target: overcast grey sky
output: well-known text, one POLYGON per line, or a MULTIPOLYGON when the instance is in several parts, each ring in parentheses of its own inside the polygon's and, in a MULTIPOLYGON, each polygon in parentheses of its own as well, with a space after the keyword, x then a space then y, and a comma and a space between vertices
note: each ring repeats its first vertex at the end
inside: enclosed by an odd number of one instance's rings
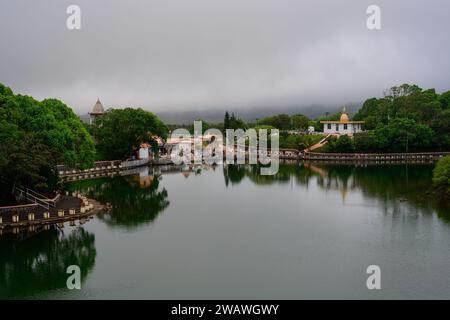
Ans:
POLYGON ((363 100, 368 97, 381 95, 386 88, 401 83, 415 83, 425 88, 434 87, 439 91, 450 90, 450 0, 391 0, 387 1, 345 0, 75 0, 68 1, 56 0, 0 0, 0 82, 10 86, 14 91, 39 98, 55 97, 64 101, 78 113, 87 112, 99 97, 105 106, 141 106, 149 110, 160 111, 199 109, 249 108, 253 107, 319 104, 337 104, 363 100), (366 9, 371 3, 381 6, 382 30, 371 31, 366 28, 366 9), (81 6, 81 30, 67 30, 66 25, 66 9, 71 3, 81 6))

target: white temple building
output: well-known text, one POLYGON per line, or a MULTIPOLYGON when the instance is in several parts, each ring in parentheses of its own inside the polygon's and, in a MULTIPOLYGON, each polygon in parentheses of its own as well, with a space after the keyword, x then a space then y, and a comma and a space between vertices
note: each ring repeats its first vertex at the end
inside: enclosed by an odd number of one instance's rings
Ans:
POLYGON ((347 135, 351 136, 354 134, 362 131, 362 126, 364 123, 364 121, 350 121, 345 107, 344 107, 339 121, 320 121, 320 123, 324 125, 323 129, 323 133, 329 135, 327 134, 340 135, 347 135))

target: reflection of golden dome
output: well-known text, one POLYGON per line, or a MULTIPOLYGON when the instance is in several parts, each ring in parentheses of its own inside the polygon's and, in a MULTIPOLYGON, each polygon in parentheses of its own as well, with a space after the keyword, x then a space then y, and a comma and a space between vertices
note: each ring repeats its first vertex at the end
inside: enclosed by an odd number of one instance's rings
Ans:
POLYGON ((340 118, 340 122, 348 122, 349 120, 349 118, 346 111, 346 110, 345 106, 342 111, 341 117, 340 118))
POLYGON ((140 188, 146 188, 152 185, 152 184, 154 180, 154 176, 151 175, 147 176, 140 177, 139 174, 135 174, 135 175, 130 176, 130 180, 135 182, 139 183, 140 188))
POLYGON ((348 191, 346 186, 342 187, 340 191, 343 202, 343 204, 345 204, 346 196, 347 198, 348 191))
POLYGON ((183 174, 182 175, 186 178, 188 178, 190 174, 190 171, 185 171, 181 173, 183 174))

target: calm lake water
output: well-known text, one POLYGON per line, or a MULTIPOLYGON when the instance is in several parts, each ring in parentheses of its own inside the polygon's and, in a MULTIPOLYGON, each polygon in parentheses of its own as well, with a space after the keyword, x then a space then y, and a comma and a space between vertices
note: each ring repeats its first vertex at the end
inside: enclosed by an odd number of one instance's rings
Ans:
POLYGON ((439 203, 430 192, 432 167, 411 165, 358 167, 311 164, 281 165, 277 176, 261 176, 256 166, 233 166, 201 167, 190 170, 177 168, 161 174, 142 172, 138 175, 77 182, 66 186, 71 191, 77 190, 113 207, 110 212, 99 215, 81 226, 54 229, 19 239, 10 235, 0 237, 0 298, 55 298, 59 299, 124 298, 167 299, 324 299, 450 298, 450 213, 445 203, 439 203), (82 289, 70 291, 66 287, 66 267, 72 264, 80 265, 82 272, 82 289), (381 290, 368 290, 366 286, 366 267, 374 264, 381 268, 381 290))

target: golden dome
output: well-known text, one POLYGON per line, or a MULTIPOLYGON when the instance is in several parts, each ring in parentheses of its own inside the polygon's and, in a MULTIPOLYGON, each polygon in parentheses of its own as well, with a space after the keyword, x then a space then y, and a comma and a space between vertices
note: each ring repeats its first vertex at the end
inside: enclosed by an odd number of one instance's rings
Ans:
POLYGON ((340 118, 340 122, 348 122, 349 120, 348 114, 347 114, 345 106, 342 111, 342 113, 340 118))

